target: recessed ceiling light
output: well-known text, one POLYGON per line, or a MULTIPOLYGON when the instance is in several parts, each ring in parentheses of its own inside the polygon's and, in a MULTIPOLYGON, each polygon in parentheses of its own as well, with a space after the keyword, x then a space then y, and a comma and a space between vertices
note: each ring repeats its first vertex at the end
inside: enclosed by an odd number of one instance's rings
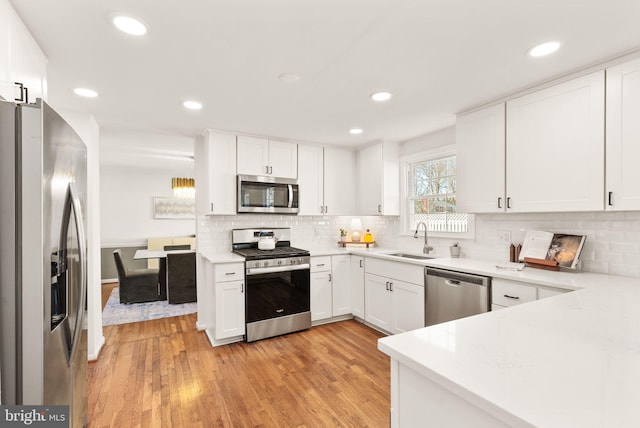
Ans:
POLYGON ((555 41, 549 41, 551 42, 546 42, 538 45, 532 48, 528 52, 528 54, 533 57, 539 57, 551 54, 560 48, 560 43, 555 41))
POLYGON ((98 96, 98 94, 96 91, 86 88, 76 88, 73 90, 75 94, 80 96, 89 98, 93 98, 98 96))
POLYGON ((279 80, 284 83, 297 83, 300 79, 301 78, 297 75, 292 73, 283 73, 278 76, 279 80))
POLYGON ((363 133, 363 129, 357 128, 353 128, 349 130, 349 133, 354 135, 358 135, 363 133))
POLYGON ((146 25, 142 22, 134 18, 128 16, 122 15, 113 15, 111 19, 114 26, 115 26, 120 30, 128 34, 137 36, 141 36, 147 33, 147 29, 146 25))
POLYGON ((392 92, 381 91, 380 92, 376 92, 370 95, 370 98, 374 101, 378 102, 382 102, 390 100, 393 96, 392 92))
POLYGON ((188 109, 193 110, 198 110, 202 109, 203 105, 199 102, 190 100, 183 102, 183 106, 188 109))

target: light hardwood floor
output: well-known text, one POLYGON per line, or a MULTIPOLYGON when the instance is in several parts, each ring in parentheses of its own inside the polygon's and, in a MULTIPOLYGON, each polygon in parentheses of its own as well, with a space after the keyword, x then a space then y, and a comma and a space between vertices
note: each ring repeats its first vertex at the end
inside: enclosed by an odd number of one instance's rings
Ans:
POLYGON ((240 343, 212 348, 204 333, 195 330, 196 314, 150 321, 105 327, 106 343, 97 361, 89 364, 88 378, 89 384, 88 411, 89 427, 372 427, 389 427, 389 358, 377 350, 377 339, 382 335, 356 321, 346 321, 315 327, 309 330, 251 343, 240 343))

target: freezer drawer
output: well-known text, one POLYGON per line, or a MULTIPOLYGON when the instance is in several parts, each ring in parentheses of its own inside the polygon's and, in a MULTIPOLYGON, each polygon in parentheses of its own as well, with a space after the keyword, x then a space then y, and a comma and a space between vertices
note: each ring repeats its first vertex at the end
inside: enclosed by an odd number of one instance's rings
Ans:
POLYGON ((490 311, 491 278, 446 270, 430 268, 425 268, 425 326, 428 326, 490 311))

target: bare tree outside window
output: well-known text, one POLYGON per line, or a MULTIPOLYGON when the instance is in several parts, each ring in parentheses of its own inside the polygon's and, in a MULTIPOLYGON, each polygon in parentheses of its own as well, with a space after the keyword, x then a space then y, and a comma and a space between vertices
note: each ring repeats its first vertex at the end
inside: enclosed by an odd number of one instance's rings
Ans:
POLYGON ((426 222, 429 231, 450 232, 468 232, 468 214, 456 212, 456 156, 450 156, 444 158, 422 161, 411 164, 410 169, 409 226, 414 230, 419 222, 426 222))

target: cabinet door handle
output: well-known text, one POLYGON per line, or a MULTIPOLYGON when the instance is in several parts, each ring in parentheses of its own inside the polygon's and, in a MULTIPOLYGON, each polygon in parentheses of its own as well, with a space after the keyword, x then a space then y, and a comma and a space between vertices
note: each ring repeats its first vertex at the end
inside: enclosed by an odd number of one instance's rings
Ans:
POLYGON ((273 174, 272 169, 273 169, 272 166, 269 166, 269 173, 270 175, 273 174))
POLYGON ((327 214, 328 212, 328 206, 324 206, 324 213, 327 214))
POLYGON ((268 174, 269 172, 269 168, 266 164, 265 166, 265 174, 268 174))
POLYGON ((388 292, 389 288, 389 282, 387 282, 389 281, 385 282, 385 288, 388 292))
POLYGON ((498 208, 502 208, 502 197, 498 197, 497 200, 497 204, 498 208))
POLYGON ((362 268, 363 268, 363 259, 359 260, 359 267, 362 268))
POLYGON ((510 210, 511 206, 511 198, 509 197, 507 197, 507 208, 509 208, 510 210))
POLYGON ((389 291, 393 292, 393 282, 390 282, 389 285, 389 291))
POLYGON ((332 275, 330 272, 328 278, 329 278, 329 282, 332 282, 332 275))
POLYGON ((210 211, 213 212, 213 203, 210 203, 210 211))
POLYGON ((320 206, 320 213, 323 214, 324 212, 324 207, 322 206, 320 206))
POLYGON ((613 205, 612 200, 612 193, 614 192, 608 192, 608 205, 611 206, 613 205))
POLYGON ((378 213, 382 213, 382 205, 380 204, 378 204, 378 213))
POLYGON ((512 296, 505 294, 504 293, 504 297, 507 298, 517 300, 521 299, 517 296, 512 296))
POLYGON ((244 293, 244 283, 241 283, 241 293, 244 293))

